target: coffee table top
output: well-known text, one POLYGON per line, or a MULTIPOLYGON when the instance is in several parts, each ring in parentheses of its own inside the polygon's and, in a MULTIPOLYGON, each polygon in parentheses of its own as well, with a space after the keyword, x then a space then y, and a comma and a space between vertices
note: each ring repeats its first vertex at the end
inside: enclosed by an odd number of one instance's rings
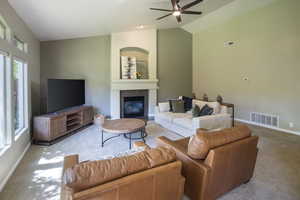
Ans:
POLYGON ((102 126, 103 131, 110 133, 123 134, 129 133, 133 133, 142 129, 145 128, 146 124, 146 122, 145 121, 141 119, 123 118, 124 119, 110 120, 106 120, 102 126))

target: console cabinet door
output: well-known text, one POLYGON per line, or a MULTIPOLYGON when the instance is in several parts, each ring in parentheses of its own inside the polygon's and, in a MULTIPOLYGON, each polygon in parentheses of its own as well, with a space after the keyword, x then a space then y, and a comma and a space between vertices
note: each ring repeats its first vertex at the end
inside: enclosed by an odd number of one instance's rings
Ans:
POLYGON ((84 109, 83 112, 83 124, 85 125, 91 123, 93 120, 94 115, 93 110, 93 108, 86 108, 88 109, 84 109))
POLYGON ((63 117, 52 118, 50 121, 51 125, 50 123, 50 133, 52 138, 54 139, 59 137, 65 134, 67 130, 66 123, 66 116, 61 116, 63 117))

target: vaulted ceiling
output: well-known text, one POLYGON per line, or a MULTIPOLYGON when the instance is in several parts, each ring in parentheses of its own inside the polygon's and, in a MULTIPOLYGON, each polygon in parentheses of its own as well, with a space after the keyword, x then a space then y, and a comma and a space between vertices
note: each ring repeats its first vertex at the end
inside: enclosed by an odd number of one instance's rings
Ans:
MULTIPOLYGON (((183 15, 183 24, 178 24, 172 15, 164 20, 156 21, 156 18, 165 14, 164 12, 152 11, 148 8, 155 7, 170 9, 171 5, 170 0, 74 0, 8 0, 11 5, 39 39, 42 41, 49 40, 54 40, 75 38, 109 34, 113 32, 127 31, 137 29, 138 26, 142 25, 146 28, 159 28, 159 29, 180 27, 199 18, 199 16, 183 15)), ((202 3, 189 10, 202 11, 204 16, 205 15, 233 1, 234 0, 204 0, 202 3)), ((181 0, 179 4, 183 5, 189 3, 194 0, 181 0)))

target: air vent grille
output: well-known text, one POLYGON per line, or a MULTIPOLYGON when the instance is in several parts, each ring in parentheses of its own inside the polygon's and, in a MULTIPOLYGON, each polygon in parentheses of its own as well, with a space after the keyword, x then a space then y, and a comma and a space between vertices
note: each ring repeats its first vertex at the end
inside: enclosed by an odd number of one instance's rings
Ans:
POLYGON ((275 127, 279 127, 279 116, 272 115, 268 114, 252 112, 250 118, 251 118, 251 122, 253 122, 260 125, 275 127))

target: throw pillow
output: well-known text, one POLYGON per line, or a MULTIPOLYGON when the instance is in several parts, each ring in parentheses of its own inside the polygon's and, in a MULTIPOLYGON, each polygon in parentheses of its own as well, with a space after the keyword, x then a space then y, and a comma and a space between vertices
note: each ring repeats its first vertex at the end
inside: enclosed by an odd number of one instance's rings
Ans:
POLYGON ((174 113, 185 113, 184 106, 184 101, 180 100, 175 100, 177 101, 172 101, 172 109, 174 113))
POLYGON ((207 105, 212 108, 213 108, 214 111, 213 114, 219 114, 221 109, 221 106, 219 102, 208 102, 207 105))
POLYGON ((206 104, 201 110, 199 114, 199 116, 201 116, 212 115, 214 111, 214 109, 210 107, 206 104))
POLYGON ((199 100, 195 100, 194 98, 193 103, 193 108, 196 104, 197 105, 200 107, 201 110, 206 104, 210 107, 213 108, 214 111, 213 114, 219 114, 221 109, 221 107, 220 103, 216 102, 208 102, 199 100))
POLYGON ((170 104, 167 102, 162 102, 164 103, 160 103, 158 104, 159 108, 159 111, 162 112, 169 112, 170 108, 170 104))
POLYGON ((199 106, 198 105, 194 105, 196 106, 192 109, 192 113, 193 117, 199 117, 200 116, 200 112, 201 110, 199 106))
POLYGON ((185 111, 188 111, 192 109, 192 106, 193 98, 188 97, 184 96, 182 96, 182 100, 184 101, 184 107, 185 111))
POLYGON ((167 100, 169 101, 169 105, 170 109, 169 112, 173 112, 173 108, 172 103, 174 101, 178 101, 180 99, 169 99, 171 100, 167 100))

